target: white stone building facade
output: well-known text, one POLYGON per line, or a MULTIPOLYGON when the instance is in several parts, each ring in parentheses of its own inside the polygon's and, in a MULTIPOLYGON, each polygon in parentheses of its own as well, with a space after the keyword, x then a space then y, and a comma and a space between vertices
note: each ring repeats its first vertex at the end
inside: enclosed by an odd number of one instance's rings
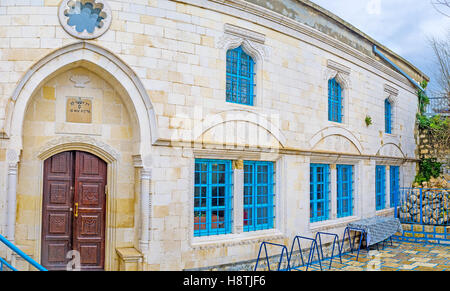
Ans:
MULTIPOLYGON (((410 186, 416 173, 415 117, 417 110, 417 86, 372 51, 374 45, 417 82, 429 79, 411 64, 344 21, 306 0, 285 0, 275 3, 253 0, 131 0, 123 1, 101 0, 26 0, 20 1, 0 0, 0 232, 39 262, 45 263, 43 245, 51 228, 46 227, 46 161, 64 152, 87 152, 106 162, 103 220, 98 226, 103 246, 97 249, 100 269, 176 270, 209 268, 255 260, 262 240, 290 245, 294 235, 313 236, 319 230, 341 234, 348 222, 376 215, 392 215, 390 204, 390 167, 399 166, 399 186, 410 186), (226 232, 214 235, 196 235, 195 217, 196 162, 224 160, 230 162, 226 232), (248 231, 244 202, 246 178, 244 165, 249 161, 272 162, 272 213, 270 227, 248 231), (253 105, 227 102, 227 52, 240 47, 254 62, 253 105), (328 165, 327 210, 326 219, 314 222, 311 218, 311 164, 328 165), (101 19, 90 32, 71 24, 69 16, 73 2, 100 8, 101 19), (340 187, 337 182, 339 165, 351 166, 351 214, 341 218, 337 198, 340 187), (341 121, 329 121, 329 82, 334 78, 341 88, 341 121), (386 168, 384 209, 376 210, 376 165, 386 168), (69 117, 71 99, 86 102, 88 120, 69 117), (391 134, 385 131, 385 99, 391 104, 391 134), (371 116, 372 124, 364 123, 367 116, 371 116)), ((72 205, 68 211, 66 230, 76 224, 72 205)), ((75 249, 71 242, 67 245, 55 246, 55 253, 75 249)))

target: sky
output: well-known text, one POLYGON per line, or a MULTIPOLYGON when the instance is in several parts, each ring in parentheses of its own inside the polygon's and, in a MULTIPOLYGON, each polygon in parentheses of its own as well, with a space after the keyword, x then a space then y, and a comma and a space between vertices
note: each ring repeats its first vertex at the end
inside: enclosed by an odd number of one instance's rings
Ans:
MULTIPOLYGON (((433 51, 429 44, 428 39, 433 36, 442 39, 450 37, 450 18, 438 12, 431 3, 432 0, 310 0, 338 16, 409 61, 420 70, 432 79, 428 87, 435 90, 436 84, 433 80, 434 74, 436 67, 433 51)), ((450 9, 441 11, 450 15, 450 9)))

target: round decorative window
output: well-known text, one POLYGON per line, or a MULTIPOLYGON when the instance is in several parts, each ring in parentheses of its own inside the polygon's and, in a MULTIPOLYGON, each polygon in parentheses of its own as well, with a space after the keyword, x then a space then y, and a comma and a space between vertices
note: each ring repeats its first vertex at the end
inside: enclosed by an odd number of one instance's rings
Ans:
POLYGON ((100 36, 106 32, 111 24, 112 16, 111 10, 108 4, 103 0, 65 0, 60 4, 59 11, 59 20, 65 31, 76 38, 87 39, 93 39, 100 36))

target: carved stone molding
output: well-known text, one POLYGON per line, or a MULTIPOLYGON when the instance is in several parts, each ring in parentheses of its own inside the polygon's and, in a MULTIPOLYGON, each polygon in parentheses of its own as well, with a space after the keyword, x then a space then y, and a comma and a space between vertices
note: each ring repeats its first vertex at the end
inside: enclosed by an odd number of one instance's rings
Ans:
POLYGON ((132 156, 133 162, 133 164, 135 168, 143 168, 143 164, 142 157, 141 155, 134 155, 132 156))
POLYGON ((112 12, 110 7, 105 0, 63 0, 59 7, 58 15, 60 23, 64 30, 73 37, 81 39, 94 39, 99 37, 105 33, 110 27, 112 20, 112 12), (92 31, 86 27, 86 21, 88 20, 82 18, 82 11, 86 13, 91 13, 89 16, 89 21, 99 21, 96 24, 92 23, 96 27, 92 27, 92 31), (87 4, 91 5, 93 10, 86 8, 87 4))
POLYGON ((351 71, 351 69, 350 68, 336 62, 332 60, 327 60, 327 67, 330 68, 330 69, 346 75, 349 75, 351 71))
POLYGON ((146 180, 150 180, 151 178, 151 170, 143 168, 141 170, 140 177, 141 179, 146 180))
POLYGON ((245 38, 258 43, 264 44, 265 40, 265 35, 254 31, 243 28, 234 25, 228 24, 224 24, 224 29, 225 33, 230 34, 236 36, 236 37, 245 38))
POLYGON ((398 100, 398 96, 399 90, 385 83, 384 88, 385 95, 391 104, 392 105, 397 104, 398 100))
POLYGON ((351 87, 351 82, 349 74, 345 73, 342 72, 332 68, 327 67, 324 71, 323 76, 323 80, 326 82, 331 79, 335 78, 338 83, 345 89, 350 89, 351 87))
POLYGON ((82 75, 73 75, 72 77, 71 75, 70 81, 72 81, 73 82, 75 87, 78 88, 85 88, 87 83, 91 82, 90 81, 90 79, 88 76, 82 75))
POLYGON ((268 47, 264 45, 265 38, 264 35, 252 31, 227 24, 225 24, 224 35, 219 38, 217 43, 217 47, 221 49, 227 50, 236 48, 242 46, 243 50, 253 58, 257 61, 261 61, 268 58, 270 52, 268 47))
POLYGON ((7 160, 9 164, 16 164, 18 163, 20 159, 19 155, 21 154, 14 149, 8 149, 6 152, 6 160, 7 160))
POLYGON ((41 159, 45 159, 59 152, 63 151, 76 149, 83 150, 91 150, 95 151, 95 153, 108 162, 120 160, 120 153, 113 148, 107 144, 94 138, 87 136, 64 136, 55 138, 39 149, 37 157, 41 159))

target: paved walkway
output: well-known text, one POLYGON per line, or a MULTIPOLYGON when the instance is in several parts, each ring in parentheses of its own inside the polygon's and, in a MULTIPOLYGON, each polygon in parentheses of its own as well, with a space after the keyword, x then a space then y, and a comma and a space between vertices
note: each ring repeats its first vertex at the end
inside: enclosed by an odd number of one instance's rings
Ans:
MULTIPOLYGON (((381 245, 378 251, 372 248, 368 254, 366 250, 361 250, 358 261, 356 261, 356 252, 342 255, 342 265, 338 257, 333 259, 331 270, 334 271, 421 271, 450 271, 450 245, 440 245, 422 244, 402 242, 397 242, 393 241, 393 246, 387 244, 382 250, 381 245)), ((324 271, 329 269, 329 259, 321 263, 324 271)), ((320 270, 318 262, 316 263, 308 270, 320 270)), ((298 270, 306 269, 303 267, 298 270)))

